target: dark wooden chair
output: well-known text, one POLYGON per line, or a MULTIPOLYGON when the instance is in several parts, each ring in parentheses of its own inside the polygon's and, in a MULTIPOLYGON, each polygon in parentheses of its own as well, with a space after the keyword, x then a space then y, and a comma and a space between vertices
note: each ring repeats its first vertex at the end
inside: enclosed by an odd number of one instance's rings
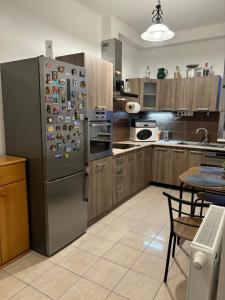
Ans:
POLYGON ((175 252, 176 242, 179 239, 192 241, 196 235, 197 231, 201 224, 202 220, 204 217, 202 212, 204 208, 210 207, 210 203, 201 203, 188 201, 177 198, 165 192, 163 194, 168 198, 168 202, 170 219, 170 234, 168 248, 166 264, 164 278, 164 282, 167 282, 168 271, 170 259, 172 243, 173 243, 172 256, 173 257, 175 256, 175 252), (196 214, 196 208, 200 208, 199 209, 201 213, 196 214), (189 209, 184 210, 185 207, 189 207, 189 209), (186 212, 190 210, 190 213, 186 212), (177 213, 177 216, 174 215, 177 213))

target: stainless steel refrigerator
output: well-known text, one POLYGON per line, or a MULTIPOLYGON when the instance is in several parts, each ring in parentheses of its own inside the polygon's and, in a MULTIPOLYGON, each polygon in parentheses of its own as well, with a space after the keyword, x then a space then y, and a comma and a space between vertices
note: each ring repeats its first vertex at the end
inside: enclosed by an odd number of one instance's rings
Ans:
POLYGON ((40 253, 49 256, 56 252, 74 240, 85 231, 87 222, 87 203, 85 199, 86 138, 85 120, 86 116, 86 73, 84 68, 43 57, 33 58, 1 64, 1 72, 6 148, 7 155, 27 157, 27 173, 30 227, 31 248, 40 253))

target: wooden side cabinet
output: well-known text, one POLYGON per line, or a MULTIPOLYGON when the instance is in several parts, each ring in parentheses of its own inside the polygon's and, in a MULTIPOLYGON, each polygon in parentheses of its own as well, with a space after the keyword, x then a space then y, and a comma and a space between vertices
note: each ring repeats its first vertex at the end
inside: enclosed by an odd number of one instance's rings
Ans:
POLYGON ((7 156, 0 157, 0 263, 1 265, 6 263, 29 250, 29 239, 28 216, 27 192, 26 185, 25 159, 7 156))
POLYGON ((113 204, 115 204, 118 202, 119 202, 127 196, 127 155, 125 154, 123 155, 115 156, 113 159, 113 166, 112 170, 113 178, 113 204))
POLYGON ((56 57, 56 59, 62 61, 66 62, 83 67, 86 67, 87 71, 87 89, 88 109, 93 110, 100 108, 104 108, 105 110, 112 111, 113 109, 113 65, 109 62, 90 54, 84 53, 78 53, 74 54, 56 57))
POLYGON ((112 183, 111 179, 112 173, 112 157, 107 157, 109 158, 105 158, 93 161, 89 163, 88 187, 88 221, 92 220, 102 214, 110 208, 112 207, 112 183))

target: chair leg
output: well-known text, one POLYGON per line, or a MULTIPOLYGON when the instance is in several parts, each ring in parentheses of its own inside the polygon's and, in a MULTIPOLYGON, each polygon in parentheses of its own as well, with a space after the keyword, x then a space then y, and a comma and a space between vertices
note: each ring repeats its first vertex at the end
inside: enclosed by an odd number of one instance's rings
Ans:
POLYGON ((178 236, 174 235, 173 245, 172 256, 174 259, 175 255, 176 241, 177 237, 178 236))
POLYGON ((171 251, 172 241, 174 236, 173 233, 170 233, 170 235, 167 254, 166 264, 164 277, 164 281, 166 284, 167 280, 168 272, 170 257, 171 251))

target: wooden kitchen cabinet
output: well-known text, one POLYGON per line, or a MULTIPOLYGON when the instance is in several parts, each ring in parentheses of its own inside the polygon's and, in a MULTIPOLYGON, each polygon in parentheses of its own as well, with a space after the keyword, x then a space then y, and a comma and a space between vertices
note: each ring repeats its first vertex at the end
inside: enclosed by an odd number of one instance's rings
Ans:
POLYGON ((113 179, 113 204, 115 204, 118 202, 119 202, 127 196, 127 174, 128 176, 127 169, 127 154, 122 154, 124 155, 121 155, 113 157, 113 165, 112 169, 113 179))
POLYGON ((127 177, 126 175, 127 180, 126 185, 127 183, 127 196, 134 194, 136 191, 136 153, 135 151, 131 151, 127 153, 127 177))
POLYGON ((145 184, 146 178, 145 169, 146 165, 145 158, 145 148, 136 151, 136 189, 138 190, 142 188, 145 184))
POLYGON ((169 176, 168 180, 171 185, 179 186, 180 185, 179 176, 181 174, 185 171, 187 170, 187 150, 183 149, 171 149, 170 152, 170 157, 169 176))
POLYGON ((25 159, 7 156, 0 157, 0 263, 1 265, 6 263, 29 250, 29 238, 28 215, 27 190, 26 188, 25 159))
POLYGON ((128 79, 130 89, 129 93, 133 94, 138 96, 138 98, 134 98, 131 100, 134 101, 136 99, 136 102, 140 103, 141 87, 141 78, 131 78, 133 79, 128 79))
POLYGON ((193 79, 193 99, 192 110, 195 111, 217 111, 219 107, 219 92, 221 81, 221 77, 219 76, 209 76, 205 77, 197 77, 193 79))
POLYGON ((184 78, 182 79, 177 79, 176 82, 176 96, 175 94, 176 101, 175 106, 175 110, 180 111, 190 111, 192 110, 193 94, 193 90, 194 80, 191 78, 184 78))
POLYGON ((62 61, 66 62, 83 67, 86 67, 87 71, 87 89, 88 109, 93 110, 100 108, 104 108, 105 110, 112 111, 113 109, 113 65, 109 62, 95 56, 85 53, 80 53, 76 54, 68 55, 56 57, 56 59, 62 61))
POLYGON ((203 161, 203 151, 199 150, 190 150, 188 151, 187 160, 187 169, 192 167, 199 166, 200 166, 203 161))
POLYGON ((146 147, 144 148, 145 156, 145 160, 144 158, 145 162, 144 167, 145 173, 145 177, 144 181, 145 185, 149 184, 151 180, 152 163, 152 156, 153 150, 152 152, 152 147, 146 147))
POLYGON ((153 159, 152 174, 152 181, 155 182, 161 183, 170 184, 170 169, 169 171, 170 163, 170 149, 165 147, 154 147, 153 159))
POLYGON ((176 87, 176 80, 174 79, 161 79, 163 80, 159 80, 159 89, 156 107, 158 111, 172 111, 175 109, 175 105, 176 87))
POLYGON ((105 158, 93 161, 89 163, 88 186, 88 221, 92 220, 102 214, 110 208, 112 207, 112 180, 111 182, 112 174, 112 159, 112 157, 105 158))

